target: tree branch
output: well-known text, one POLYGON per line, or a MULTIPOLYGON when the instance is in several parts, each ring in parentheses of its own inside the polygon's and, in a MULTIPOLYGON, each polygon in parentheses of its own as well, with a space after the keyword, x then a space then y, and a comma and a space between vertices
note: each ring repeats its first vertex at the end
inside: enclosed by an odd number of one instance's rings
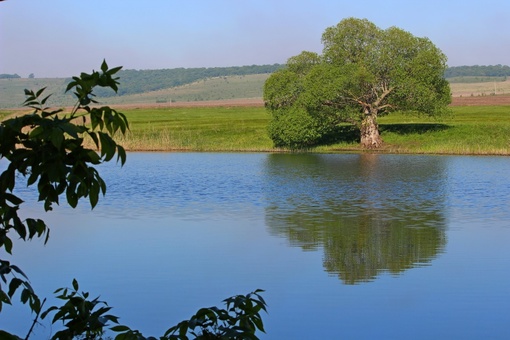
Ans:
POLYGON ((32 333, 34 326, 38 323, 38 319, 43 306, 46 301, 46 297, 42 302, 40 308, 39 308, 31 326, 25 338, 25 340, 28 340, 31 333, 32 333))
POLYGON ((384 99, 396 88, 394 87, 386 88, 385 84, 384 86, 383 84, 383 92, 373 104, 374 107, 380 108, 379 106, 384 99))

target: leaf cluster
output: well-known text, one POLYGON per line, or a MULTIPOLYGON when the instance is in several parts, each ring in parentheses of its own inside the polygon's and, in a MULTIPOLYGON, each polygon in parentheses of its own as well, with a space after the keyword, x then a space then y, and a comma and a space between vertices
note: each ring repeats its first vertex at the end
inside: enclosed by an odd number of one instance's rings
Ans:
POLYGON ((0 259, 0 278, 4 284, 8 285, 8 291, 0 290, 0 313, 2 310, 3 303, 11 304, 11 300, 18 288, 22 287, 20 300, 24 304, 28 303, 31 310, 37 314, 39 314, 43 304, 35 293, 29 282, 28 278, 22 270, 17 266, 9 263, 11 262, 0 259), (9 276, 13 277, 9 280, 8 281, 9 276))
POLYGON ((112 309, 104 301, 100 301, 98 297, 89 300, 89 292, 79 292, 79 285, 75 278, 72 282, 72 289, 66 288, 60 288, 55 291, 57 298, 66 302, 61 307, 53 306, 49 308, 40 315, 43 320, 49 313, 54 313, 52 321, 54 323, 61 321, 66 328, 57 332, 52 336, 51 340, 65 340, 72 339, 79 336, 83 336, 87 339, 93 339, 100 338, 104 333, 104 329, 110 322, 114 323, 118 323, 118 317, 107 313, 112 309))
POLYGON ((168 330, 163 337, 164 339, 179 340, 188 340, 190 336, 194 339, 258 339, 255 333, 258 330, 265 332, 262 320, 260 313, 262 310, 266 312, 266 303, 260 294, 264 290, 257 290, 246 295, 237 295, 224 300, 227 309, 221 309, 217 307, 202 308, 188 320, 183 321, 168 330))
MULTIPOLYGON (((266 304, 261 294, 263 290, 257 290, 249 294, 233 296, 224 300, 226 309, 216 307, 202 308, 188 320, 183 321, 167 330, 160 340, 214 339, 258 339, 255 331, 265 332, 260 312, 266 310, 266 304)), ((145 337, 142 333, 127 326, 118 324, 119 318, 109 313, 112 308, 98 298, 90 299, 89 292, 79 292, 79 285, 75 278, 72 283, 72 288, 60 288, 55 291, 57 298, 66 302, 61 306, 52 306, 41 314, 42 319, 46 318, 49 314, 53 314, 52 323, 62 322, 64 328, 53 335, 51 340, 64 340, 81 338, 88 339, 102 339, 107 330, 116 333, 115 340, 157 340, 153 337, 145 337)))

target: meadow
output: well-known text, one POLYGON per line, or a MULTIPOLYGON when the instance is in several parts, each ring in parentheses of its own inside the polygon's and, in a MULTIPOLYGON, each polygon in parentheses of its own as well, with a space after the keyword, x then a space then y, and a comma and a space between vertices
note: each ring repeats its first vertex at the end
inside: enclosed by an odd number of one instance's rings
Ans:
POLYGON ((452 116, 439 121, 428 119, 419 119, 415 117, 400 115, 390 115, 380 119, 382 134, 385 143, 383 151, 393 153, 455 154, 466 155, 510 155, 510 106, 454 106, 452 110, 452 116))
POLYGON ((130 124, 130 130, 125 137, 118 136, 118 140, 127 150, 135 151, 272 151, 272 143, 267 135, 266 128, 270 117, 263 107, 178 107, 172 108, 134 109, 123 111, 126 115, 130 124))
MULTIPOLYGON (((275 149, 267 134, 267 127, 270 117, 263 107, 187 107, 140 109, 132 109, 123 111, 127 116, 130 123, 130 132, 124 137, 118 136, 119 141, 128 151, 212 151, 235 152, 280 152, 289 150, 275 149)), ((375 152, 394 153, 425 154, 503 155, 510 155, 510 106, 452 106, 453 115, 439 121, 434 119, 395 114, 380 118, 380 130, 385 143, 383 147, 375 152)), ((303 151, 324 153, 335 152, 365 152, 359 146, 358 135, 345 125, 345 133, 332 143, 303 151)))
MULTIPOLYGON (((267 125, 271 117, 262 106, 211 106, 201 107, 191 106, 189 107, 170 107, 122 110, 126 115, 130 123, 130 130, 126 136, 117 136, 118 141, 129 151, 175 151, 272 152, 284 152, 289 150, 275 149, 267 134, 267 125)), ((454 106, 450 117, 438 120, 395 113, 379 119, 380 128, 384 143, 383 147, 373 152, 423 154, 505 155, 510 155, 510 105, 498 106, 454 106)), ((331 152, 365 152, 360 147, 357 133, 345 125, 343 134, 329 144, 302 151, 326 153, 331 152)), ((12 114, 12 111, 0 111, 0 119, 12 114)))
MULTIPOLYGON (((190 84, 157 91, 99 99, 102 104, 111 105, 127 115, 131 129, 127 136, 118 136, 119 141, 130 151, 225 151, 229 152, 288 151, 273 148, 272 142, 267 135, 267 127, 270 117, 262 105, 262 87, 269 74, 247 75, 208 78, 190 84)), ((381 133, 385 144, 376 152, 403 153, 510 155, 510 79, 491 77, 475 82, 473 77, 452 78, 451 86, 453 101, 452 116, 439 121, 421 117, 393 114, 379 119, 381 133)), ((64 79, 0 79, 0 103, 4 110, 0 112, 0 119, 15 112, 24 112, 5 108, 18 107, 23 100, 23 88, 35 89, 48 85, 47 92, 54 94, 48 105, 72 105, 71 96, 65 97, 61 90, 65 83, 64 79)), ((312 152, 361 152, 357 134, 350 127, 344 126, 342 135, 328 144, 308 150, 312 152)))

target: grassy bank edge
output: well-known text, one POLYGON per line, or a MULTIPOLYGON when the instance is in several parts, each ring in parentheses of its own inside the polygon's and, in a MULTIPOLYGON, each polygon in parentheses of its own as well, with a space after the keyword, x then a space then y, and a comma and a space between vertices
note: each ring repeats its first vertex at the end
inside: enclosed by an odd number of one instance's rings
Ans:
MULTIPOLYGON (((127 137, 118 137, 119 142, 129 151, 166 152, 302 152, 325 153, 360 153, 407 154, 464 155, 510 155, 510 106, 500 106, 460 106, 452 107, 453 117, 441 121, 398 114, 390 115, 379 120, 382 136, 385 142, 382 148, 375 150, 363 150, 354 138, 308 149, 296 151, 274 148, 267 134, 267 127, 270 117, 263 107, 255 106, 184 107, 164 108, 131 109, 121 110, 127 115, 132 130, 127 137)), ((0 120, 11 114, 13 111, 0 111, 0 120)))

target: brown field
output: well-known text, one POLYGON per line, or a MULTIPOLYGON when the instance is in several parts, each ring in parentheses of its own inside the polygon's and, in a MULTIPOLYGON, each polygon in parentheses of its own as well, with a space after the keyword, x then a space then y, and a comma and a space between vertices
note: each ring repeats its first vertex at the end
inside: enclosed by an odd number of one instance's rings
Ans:
POLYGON ((495 106, 510 105, 510 94, 506 94, 504 95, 492 95, 480 96, 458 97, 452 96, 452 101, 451 105, 454 106, 495 106))
MULTIPOLYGON (((452 93, 452 106, 473 106, 510 105, 510 79, 502 82, 462 83, 453 83, 450 85, 452 93)), ((184 107, 216 107, 225 106, 229 107, 254 106, 264 106, 262 98, 246 98, 244 99, 230 99, 222 100, 194 101, 167 103, 152 103, 122 104, 113 106, 127 109, 138 108, 184 107)))
MULTIPOLYGON (((134 104, 126 104, 114 105, 115 108, 122 109, 150 108, 181 107, 261 107, 265 105, 261 98, 248 98, 246 99, 236 99, 226 100, 204 101, 183 102, 167 103, 158 103, 150 104, 146 103, 134 104)), ((470 96, 466 97, 452 95, 452 106, 492 106, 510 105, 510 94, 503 95, 488 95, 470 96)))
POLYGON ((229 99, 221 100, 199 101, 158 103, 120 104, 110 105, 113 107, 121 109, 154 108, 164 108, 171 107, 175 108, 186 107, 259 107, 264 106, 263 98, 245 98, 243 99, 229 99))
MULTIPOLYGON (((499 82, 495 85, 489 82, 483 83, 455 83, 451 84, 452 98, 452 106, 493 106, 510 105, 510 79, 503 82, 499 82), (494 88, 496 88, 496 95, 494 95, 494 88)), ((172 107, 176 108, 185 107, 260 107, 264 106, 263 98, 237 98, 235 99, 214 100, 194 101, 183 101, 160 103, 151 103, 145 102, 124 104, 106 103, 106 104, 118 109, 134 109, 161 108, 172 107)), ((15 111, 26 110, 26 108, 19 108, 17 109, 10 109, 15 111)))
MULTIPOLYGON (((500 105, 510 105, 510 79, 502 82, 462 83, 454 83, 450 84, 452 95, 452 106, 477 106, 500 105)), ((116 107, 127 109, 142 108, 182 107, 216 107, 225 106, 229 107, 254 106, 264 106, 262 98, 239 98, 237 99, 214 100, 198 101, 183 101, 163 103, 141 103, 119 104, 112 105, 116 107)))
POLYGON ((478 96, 499 95, 510 94, 510 78, 505 81, 493 81, 473 83, 458 83, 452 82, 450 85, 453 97, 467 97, 478 96))

